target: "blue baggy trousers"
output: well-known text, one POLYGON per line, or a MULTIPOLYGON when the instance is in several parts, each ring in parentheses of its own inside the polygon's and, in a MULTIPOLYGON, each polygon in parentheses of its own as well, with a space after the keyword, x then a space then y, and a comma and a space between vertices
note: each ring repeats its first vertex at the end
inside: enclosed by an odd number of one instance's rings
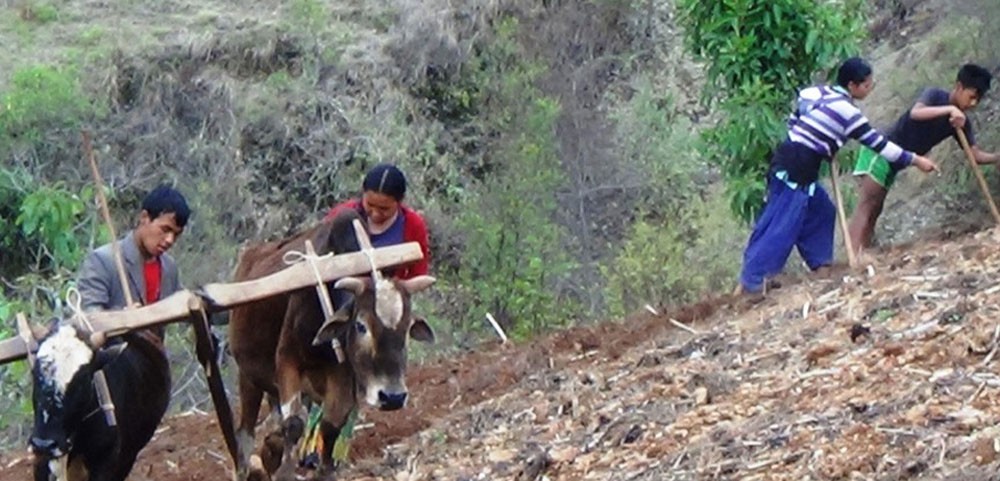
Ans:
POLYGON ((797 247, 800 254, 811 270, 831 264, 833 259, 833 245, 836 216, 835 208, 824 190, 816 183, 812 189, 805 185, 794 188, 771 173, 768 177, 768 195, 763 212, 757 220, 744 253, 740 281, 745 292, 761 292, 766 278, 781 273, 793 247, 797 247))

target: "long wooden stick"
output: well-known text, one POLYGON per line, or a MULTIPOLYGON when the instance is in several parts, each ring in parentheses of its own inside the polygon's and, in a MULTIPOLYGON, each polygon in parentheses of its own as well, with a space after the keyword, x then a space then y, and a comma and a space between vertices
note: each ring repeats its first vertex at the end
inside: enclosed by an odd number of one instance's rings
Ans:
POLYGON ((217 346, 212 342, 208 316, 203 304, 199 301, 197 309, 192 309, 191 323, 195 334, 196 350, 196 355, 204 370, 212 401, 223 437, 228 451, 234 464, 238 464, 238 444, 236 439, 233 413, 227 397, 221 371, 218 362, 217 346))
POLYGON ((857 265, 857 261, 850 236, 847 223, 841 196, 839 188, 836 180, 839 174, 839 170, 836 157, 831 160, 831 182, 836 204, 837 213, 848 257, 849 265, 853 270, 857 265))
POLYGON ((1000 224, 1000 213, 990 192, 988 186, 969 144, 966 136, 964 132, 961 128, 956 128, 956 132, 961 145, 972 169, 977 179, 980 188, 990 208, 992 214, 997 224, 1000 224))
POLYGON ((98 169, 96 159, 92 147, 89 131, 83 131, 82 135, 84 151, 89 161, 102 216, 106 224, 112 239, 111 241, 114 260, 117 268, 119 278, 126 301, 126 309, 134 307, 134 298, 130 289, 124 263, 116 234, 109 210, 107 200, 104 194, 104 185, 98 169))

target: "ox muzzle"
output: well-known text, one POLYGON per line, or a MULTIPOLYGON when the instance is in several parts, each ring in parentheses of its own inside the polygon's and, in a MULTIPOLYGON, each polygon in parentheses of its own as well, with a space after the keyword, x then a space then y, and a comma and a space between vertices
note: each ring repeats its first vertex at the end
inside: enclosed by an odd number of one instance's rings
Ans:
POLYGON ((397 410, 404 407, 408 396, 407 392, 387 392, 380 389, 377 394, 378 406, 379 410, 390 411, 397 410))
POLYGON ((71 445, 67 439, 53 439, 48 436, 44 436, 32 435, 29 441, 30 449, 34 455, 49 458, 58 458, 68 453, 71 449, 71 445))

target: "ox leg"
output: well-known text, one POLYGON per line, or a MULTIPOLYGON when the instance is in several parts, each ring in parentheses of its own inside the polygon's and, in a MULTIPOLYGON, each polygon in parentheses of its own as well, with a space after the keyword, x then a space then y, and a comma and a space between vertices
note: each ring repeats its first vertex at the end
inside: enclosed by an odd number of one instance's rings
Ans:
POLYGON ((254 450, 254 431, 264 393, 249 380, 240 375, 239 385, 240 417, 236 432, 237 448, 237 464, 234 475, 236 481, 246 481, 250 475, 250 458, 254 450))
POLYGON ((302 408, 301 397, 301 375, 297 365, 287 359, 282 359, 279 354, 277 365, 280 406, 282 418, 282 433, 284 440, 284 446, 281 465, 273 478, 277 481, 294 480, 297 464, 295 448, 303 434, 305 430, 305 422, 299 415, 302 408))
POLYGON ((40 456, 35 456, 33 463, 33 473, 34 481, 49 481, 50 477, 50 472, 48 464, 48 460, 40 456))
POLYGON ((323 441, 323 446, 320 454, 321 464, 317 473, 317 477, 322 480, 333 479, 333 473, 337 466, 337 461, 332 458, 333 452, 337 439, 341 432, 341 428, 325 420, 321 422, 320 428, 323 441))
POLYGON ((323 405, 324 410, 323 421, 321 425, 321 431, 323 435, 323 449, 321 455, 321 462, 320 473, 330 473, 336 468, 336 461, 332 457, 335 443, 351 412, 356 406, 353 387, 353 380, 344 382, 345 376, 350 380, 349 373, 335 371, 327 376, 326 382, 327 390, 325 394, 323 405))

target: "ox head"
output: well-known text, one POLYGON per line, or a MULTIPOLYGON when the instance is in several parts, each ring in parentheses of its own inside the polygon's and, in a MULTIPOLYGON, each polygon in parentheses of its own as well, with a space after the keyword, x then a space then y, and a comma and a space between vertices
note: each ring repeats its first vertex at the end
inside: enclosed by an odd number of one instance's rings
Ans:
POLYGON ((36 456, 44 458, 61 458, 71 450, 73 435, 85 419, 101 413, 94 411, 99 407, 93 383, 95 373, 120 354, 126 346, 124 342, 102 349, 103 336, 86 336, 71 324, 57 322, 43 335, 35 334, 35 348, 29 356, 32 371, 34 424, 29 444, 36 456))
POLYGON ((353 370, 357 395, 362 396, 367 404, 382 410, 395 410, 404 407, 407 397, 405 374, 407 362, 407 342, 409 338, 430 343, 434 341, 433 331, 425 321, 412 315, 410 295, 431 286, 436 280, 430 276, 419 276, 408 280, 359 278, 346 278, 336 281, 335 287, 355 292, 355 300, 340 310, 334 318, 321 326, 314 343, 328 342, 334 339, 347 339, 345 353, 353 370))

